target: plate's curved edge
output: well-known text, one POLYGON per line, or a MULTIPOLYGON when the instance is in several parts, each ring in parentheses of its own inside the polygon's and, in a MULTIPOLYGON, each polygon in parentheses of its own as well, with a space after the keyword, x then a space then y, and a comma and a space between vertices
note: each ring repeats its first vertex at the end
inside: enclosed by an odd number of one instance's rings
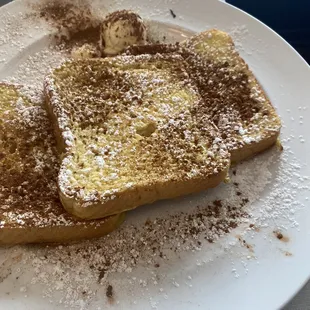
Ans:
MULTIPOLYGON (((236 10, 254 20, 262 26, 264 27, 275 35, 285 43, 300 59, 300 60, 310 68, 310 66, 307 62, 293 46, 280 35, 275 31, 267 25, 252 15, 240 9, 233 5, 226 2, 219 1, 219 5, 229 6, 232 9, 236 10)), ((310 275, 309 278, 310 280, 310 275)))
MULTIPOLYGON (((240 12, 241 13, 254 20, 262 26, 266 28, 266 30, 270 31, 288 47, 290 48, 291 52, 295 52, 293 53, 298 57, 300 61, 310 69, 310 65, 306 62, 306 61, 297 51, 294 47, 281 36, 271 28, 267 25, 250 14, 226 2, 224 2, 218 1, 218 5, 221 5, 230 7, 230 8, 240 12)), ((288 299, 280 304, 278 308, 279 309, 281 309, 288 305, 290 301, 292 301, 297 294, 303 289, 310 280, 310 274, 308 274, 300 285, 301 286, 297 287, 294 293, 292 293, 292 296, 288 297, 288 299)), ((309 78, 310 76, 310 70, 309 71, 309 78)))
POLYGON ((0 7, 0 13, 1 11, 1 10, 5 9, 9 9, 11 5, 12 7, 13 3, 15 5, 16 4, 15 1, 11 1, 7 3, 6 3, 0 7))
POLYGON ((21 0, 11 0, 11 1, 5 4, 0 7, 0 13, 2 13, 2 11, 14 9, 15 8, 19 6, 17 5, 21 5, 25 7, 26 4, 25 1, 21 0))

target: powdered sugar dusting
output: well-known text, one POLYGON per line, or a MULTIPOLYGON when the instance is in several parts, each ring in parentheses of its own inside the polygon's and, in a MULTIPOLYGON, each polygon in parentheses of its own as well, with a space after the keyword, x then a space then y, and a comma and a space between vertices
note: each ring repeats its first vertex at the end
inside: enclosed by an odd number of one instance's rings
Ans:
POLYGON ((47 47, 32 54, 32 53, 16 68, 13 74, 5 79, 9 83, 14 83, 24 85, 28 85, 32 88, 42 92, 43 88, 43 80, 44 78, 52 68, 59 66, 66 58, 67 60, 67 55, 62 51, 56 48, 51 47, 47 47))
MULTIPOLYGON (((0 139, 1 149, 0 199, 0 229, 11 231, 13 237, 16 228, 25 230, 25 238, 16 236, 16 240, 7 241, 5 237, 1 236, 0 244, 13 243, 27 241, 27 231, 36 228, 41 234, 38 240, 53 240, 51 228, 55 228, 55 239, 61 230, 71 226, 79 226, 77 236, 85 226, 96 228, 105 224, 106 220, 86 222, 79 221, 65 212, 59 200, 56 180, 59 168, 59 161, 51 126, 48 117, 36 92, 32 93, 28 87, 20 87, 0 83, 0 97, 1 127, 2 131, 0 139), (32 102, 25 94, 31 94, 32 102), (43 233, 46 227, 47 233, 43 233)), ((37 240, 31 239, 31 231, 28 242, 37 240)), ((71 235, 68 230, 67 236, 71 235)))
MULTIPOLYGON (((66 307, 72 309, 104 309, 111 305, 117 309, 139 305, 141 299, 146 299, 150 308, 161 308, 165 301, 173 298, 173 289, 181 295, 184 287, 192 292, 195 300, 195 280, 198 275, 194 270, 204 275, 207 268, 211 269, 210 276, 219 270, 212 268, 212 263, 220 258, 219 246, 231 258, 230 272, 233 278, 240 279, 242 273, 251 274, 251 262, 258 264, 263 254, 255 249, 251 252, 244 244, 242 240, 251 239, 255 235, 269 243, 275 238, 269 232, 274 230, 289 231, 293 228, 300 228, 296 218, 299 211, 304 209, 309 196, 309 176, 303 174, 307 163, 300 163, 293 151, 297 148, 291 144, 307 145, 306 136, 299 136, 287 129, 285 129, 284 150, 282 154, 276 149, 231 169, 230 182, 206 193, 160 204, 129 214, 129 220, 122 229, 102 239, 65 246, 37 247, 17 247, 1 250, 1 267, 0 280, 5 279, 0 284, 1 292, 13 294, 26 301, 29 296, 34 295, 35 287, 39 293, 38 299, 43 296, 46 307, 50 304, 54 307, 66 307), (239 234, 245 251, 236 259, 232 256, 232 252, 241 252, 238 240, 234 237, 239 234), (111 299, 106 297, 106 292, 109 285, 113 285, 114 303, 110 305, 111 299), (239 228, 234 229, 227 225, 227 221, 238 224, 239 228), (224 221, 222 225, 214 225, 212 230, 206 228, 219 221, 224 221), (221 199, 221 209, 218 214, 215 207, 221 199), (159 207, 159 215, 147 212, 159 207), (242 265, 241 269, 236 266, 239 261, 242 265), (226 235, 226 228, 233 231, 226 235), (165 213, 169 207, 170 216, 165 213), (237 210, 228 209, 229 205, 237 210), (195 269, 187 270, 193 265, 195 269), (188 231, 194 232, 187 235, 188 231)), ((33 98, 40 98, 43 77, 49 68, 59 64, 53 51, 46 49, 32 54, 7 80, 24 83, 40 90, 33 98)), ((0 60, 6 61, 9 56, 1 49, 0 60)), ((237 28, 237 36, 247 30, 237 28)), ((8 299, 10 295, 5 295, 4 301, 8 299)), ((289 128, 291 123, 284 124, 289 128)), ((4 32, 0 32, 1 39, 4 32)))
MULTIPOLYGON (((95 292, 102 289, 109 283, 113 283, 114 291, 119 293, 117 299, 122 300, 122 294, 129 295, 130 300, 135 300, 135 292, 140 291, 142 295, 149 296, 149 291, 157 287, 169 287, 168 283, 177 288, 184 284, 184 280, 164 276, 164 271, 171 262, 176 263, 189 255, 200 255, 199 266, 207 265, 211 258, 201 259, 201 252, 209 256, 215 242, 220 238, 225 241, 225 234, 238 225, 249 228, 243 232, 237 229, 245 240, 247 235, 266 227, 283 230, 298 225, 294 219, 294 213, 305 206, 297 200, 292 188, 282 185, 297 181, 294 187, 300 187, 303 193, 310 190, 309 177, 297 174, 297 161, 288 160, 288 153, 281 153, 276 148, 232 169, 230 177, 230 183, 210 191, 208 195, 202 194, 178 200, 178 209, 166 215, 148 218, 148 211, 143 217, 146 221, 141 223, 141 214, 139 220, 140 224, 136 227, 135 220, 131 219, 119 230, 101 239, 64 247, 27 249, 24 256, 24 268, 29 268, 30 263, 33 271, 32 285, 39 283, 43 286, 43 293, 46 298, 54 300, 55 294, 60 292, 61 296, 58 302, 67 306, 84 309, 96 303, 95 292), (273 187, 265 199, 260 195, 265 191, 268 184, 273 187), (142 265, 147 272, 142 278, 138 271, 142 265), (130 289, 122 293, 124 286, 129 285, 130 289), (255 206, 260 199, 260 209, 255 206), (270 169, 273 165, 278 165, 277 169, 270 169)), ((232 242, 227 249, 236 247, 236 243, 232 242)), ((169 290, 164 292, 168 299, 169 290)), ((247 253, 245 259, 252 259, 247 253)), ((290 146, 284 146, 288 151, 290 146)))
MULTIPOLYGON (((189 192, 194 180, 202 180, 215 177, 217 173, 223 173, 227 167, 229 155, 221 138, 206 116, 197 112, 203 104, 195 87, 191 82, 183 64, 183 59, 178 55, 158 55, 119 56, 100 60, 89 60, 66 62, 45 79, 45 90, 48 106, 57 121, 60 136, 65 146, 65 154, 69 155, 62 164, 59 176, 59 185, 62 195, 75 200, 76 212, 85 215, 93 208, 92 204, 104 203, 115 198, 115 205, 122 205, 124 210, 153 201, 170 197, 178 196, 178 190, 172 195, 152 184, 171 184, 173 179, 178 183, 184 182, 183 193, 189 192), (128 182, 134 183, 130 200, 119 194, 124 193, 124 185, 128 182), (98 169, 98 156, 102 157, 105 163, 104 167, 98 169), (69 77, 64 74, 68 71, 72 72, 69 77), (142 194, 147 189, 149 195, 142 194), (140 172, 133 174, 133 170, 140 172)), ((96 216, 110 215, 103 212, 109 208, 105 205, 92 213, 96 216)))

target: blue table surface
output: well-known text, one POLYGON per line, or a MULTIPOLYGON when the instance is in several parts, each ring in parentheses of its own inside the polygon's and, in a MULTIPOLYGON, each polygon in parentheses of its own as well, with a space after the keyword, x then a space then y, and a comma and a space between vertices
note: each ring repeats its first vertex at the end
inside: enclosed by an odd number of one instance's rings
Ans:
POLYGON ((252 1, 244 0, 227 0, 227 2, 249 13, 263 22, 278 33, 290 43, 303 57, 310 65, 310 0, 300 0, 296 1, 290 0, 250 0, 252 1))

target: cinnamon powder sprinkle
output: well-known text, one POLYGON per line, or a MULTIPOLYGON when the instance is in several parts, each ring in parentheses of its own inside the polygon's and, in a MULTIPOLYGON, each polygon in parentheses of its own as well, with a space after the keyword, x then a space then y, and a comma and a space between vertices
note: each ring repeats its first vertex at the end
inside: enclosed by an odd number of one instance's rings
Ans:
POLYGON ((53 1, 43 1, 33 7, 35 17, 46 20, 45 21, 49 24, 57 29, 57 33, 54 36, 57 45, 62 44, 66 47, 80 46, 85 43, 96 43, 99 41, 100 33, 100 17, 95 14, 87 1, 82 3, 77 3, 74 1, 65 1, 55 0, 53 1))

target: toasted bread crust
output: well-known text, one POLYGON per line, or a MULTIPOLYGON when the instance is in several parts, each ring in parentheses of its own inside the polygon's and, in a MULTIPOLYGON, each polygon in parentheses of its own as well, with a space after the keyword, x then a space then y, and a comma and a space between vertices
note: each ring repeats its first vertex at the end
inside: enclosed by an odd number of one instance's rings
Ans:
POLYGON ((39 227, 5 227, 0 229, 0 245, 12 245, 16 244, 39 243, 66 243, 85 239, 98 238, 108 234, 121 225, 125 217, 125 213, 118 214, 120 215, 110 217, 105 221, 95 226, 93 225, 79 225, 67 226, 63 225, 39 227))
POLYGON ((85 204, 85 201, 72 198, 60 192, 60 198, 63 205, 68 212, 78 217, 86 219, 92 219, 109 215, 118 214, 118 213, 133 209, 142 205, 149 204, 159 200, 175 198, 181 196, 202 191, 211 188, 215 187, 223 181, 227 175, 228 171, 228 165, 227 168, 219 173, 206 178, 202 177, 185 182, 180 180, 174 182, 154 184, 147 187, 145 186, 136 187, 132 189, 119 193, 115 198, 104 203, 85 204))

